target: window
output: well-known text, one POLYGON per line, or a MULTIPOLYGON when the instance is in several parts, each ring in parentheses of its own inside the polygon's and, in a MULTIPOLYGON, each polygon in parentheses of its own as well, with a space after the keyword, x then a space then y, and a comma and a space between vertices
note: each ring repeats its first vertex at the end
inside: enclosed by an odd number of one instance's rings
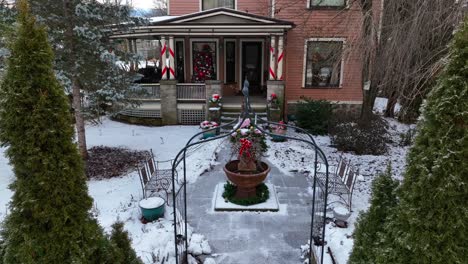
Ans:
MULTIPOLYGON (((159 83, 163 74, 161 69, 162 65, 161 60, 161 45, 159 40, 141 39, 137 39, 135 42, 136 48, 136 52, 139 58, 137 69, 138 73, 144 76, 136 82, 143 83, 159 83)), ((134 50, 135 47, 131 49, 134 50)))
POLYGON ((340 84, 342 61, 343 41, 308 41, 307 44, 305 72, 305 87, 339 87, 340 84))
POLYGON ((217 56, 216 52, 217 48, 216 42, 192 42, 192 65, 193 69, 192 81, 198 83, 203 83, 207 80, 217 80, 217 56))
POLYGON ((227 41, 225 47, 226 51, 225 49, 226 54, 225 55, 225 68, 226 72, 225 81, 227 83, 234 83, 236 82, 235 78, 236 70, 236 43, 233 41, 227 41))
POLYGON ((201 0, 201 4, 202 10, 207 10, 215 8, 219 8, 223 7, 226 8, 235 9, 235 0, 201 0))
POLYGON ((346 0, 310 0, 311 6, 312 7, 318 7, 331 8, 335 8, 344 7, 346 2, 346 0))
POLYGON ((185 79, 185 60, 184 51, 185 53, 184 46, 184 41, 182 40, 177 40, 175 43, 175 59, 176 79, 177 79, 179 83, 184 83, 185 79))

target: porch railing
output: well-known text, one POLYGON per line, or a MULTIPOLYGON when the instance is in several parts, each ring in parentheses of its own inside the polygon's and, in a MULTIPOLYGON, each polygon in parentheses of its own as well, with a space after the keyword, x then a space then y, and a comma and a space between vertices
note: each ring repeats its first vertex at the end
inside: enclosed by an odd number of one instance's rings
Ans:
POLYGON ((205 84, 201 83, 202 84, 192 83, 179 83, 181 84, 177 84, 177 100, 182 101, 202 101, 206 100, 205 84))
POLYGON ((134 97, 137 99, 160 99, 160 84, 158 83, 152 83, 150 84, 139 84, 138 88, 134 90, 134 97))

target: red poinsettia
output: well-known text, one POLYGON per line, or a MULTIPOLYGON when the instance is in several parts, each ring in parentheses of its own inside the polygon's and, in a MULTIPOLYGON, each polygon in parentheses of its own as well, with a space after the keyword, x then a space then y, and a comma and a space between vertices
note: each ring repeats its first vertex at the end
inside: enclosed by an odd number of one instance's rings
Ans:
POLYGON ((251 149, 253 145, 251 141, 245 138, 241 138, 240 140, 241 146, 239 150, 239 158, 244 157, 248 158, 249 160, 252 156, 251 151, 251 149))

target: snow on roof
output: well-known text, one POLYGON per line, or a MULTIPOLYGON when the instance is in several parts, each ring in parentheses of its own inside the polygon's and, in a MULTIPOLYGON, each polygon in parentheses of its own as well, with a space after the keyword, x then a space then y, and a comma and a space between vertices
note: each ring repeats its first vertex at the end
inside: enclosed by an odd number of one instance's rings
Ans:
POLYGON ((149 20, 151 23, 164 21, 167 20, 179 17, 177 16, 156 16, 158 17, 153 17, 149 18, 149 20))

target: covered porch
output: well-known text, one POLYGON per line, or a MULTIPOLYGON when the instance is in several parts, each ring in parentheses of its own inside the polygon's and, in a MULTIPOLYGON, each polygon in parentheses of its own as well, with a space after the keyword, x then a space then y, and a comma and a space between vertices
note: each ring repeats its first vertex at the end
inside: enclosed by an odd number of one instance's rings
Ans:
MULTIPOLYGON (((143 86, 154 87, 160 91, 165 81, 176 82, 177 103, 204 104, 206 99, 211 97, 212 93, 220 93, 224 100, 240 107, 242 101, 234 98, 240 94, 244 80, 248 80, 250 84, 250 94, 258 99, 263 98, 263 104, 267 104, 265 98, 273 92, 280 96, 284 96, 284 85, 278 86, 283 80, 285 38, 288 30, 295 26, 291 22, 264 17, 225 8, 220 8, 177 17, 163 17, 155 20, 147 25, 135 27, 130 30, 124 30, 114 29, 111 38, 120 43, 122 49, 139 55, 139 59, 130 64, 129 69, 140 73, 142 78, 138 80, 143 86)), ((152 96, 159 93, 151 91, 152 96)))

